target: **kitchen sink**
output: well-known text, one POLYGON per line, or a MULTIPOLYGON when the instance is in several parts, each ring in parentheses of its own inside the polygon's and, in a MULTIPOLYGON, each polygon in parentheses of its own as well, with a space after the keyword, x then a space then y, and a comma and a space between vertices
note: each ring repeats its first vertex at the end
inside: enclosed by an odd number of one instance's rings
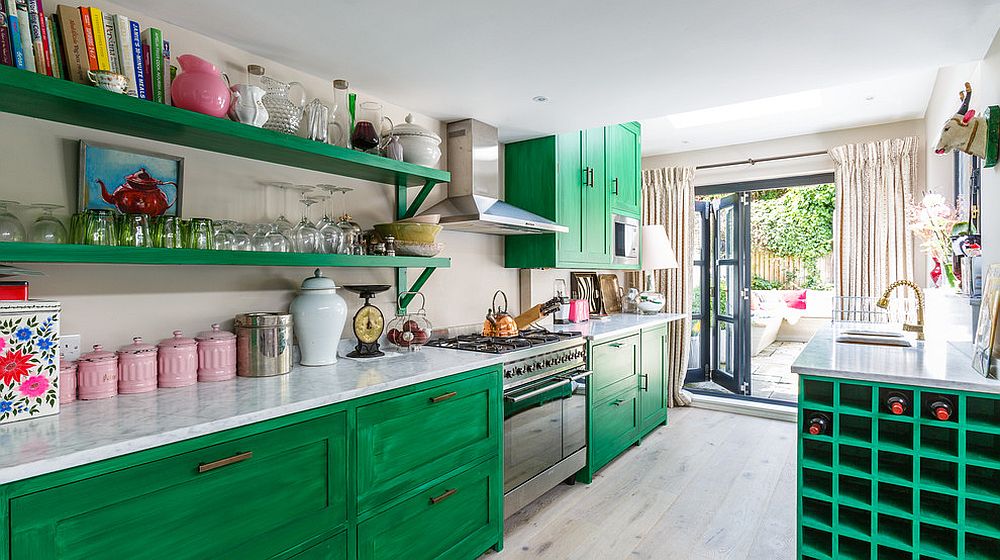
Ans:
POLYGON ((913 343, 910 339, 905 337, 902 333, 860 329, 849 330, 841 331, 836 338, 836 342, 840 343, 898 347, 912 347, 913 343))

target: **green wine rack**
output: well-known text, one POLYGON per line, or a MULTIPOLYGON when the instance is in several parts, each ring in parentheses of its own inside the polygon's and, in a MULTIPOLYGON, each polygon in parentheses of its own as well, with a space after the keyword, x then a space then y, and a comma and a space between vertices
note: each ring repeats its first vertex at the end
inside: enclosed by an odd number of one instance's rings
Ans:
POLYGON ((1000 395, 806 376, 800 376, 798 463, 798 557, 803 560, 862 559, 897 560, 1000 559, 1000 395), (949 420, 939 420, 930 416, 926 403, 944 395, 955 407, 949 420), (883 403, 889 392, 901 393, 909 399, 909 409, 902 415, 892 415, 883 403), (825 415, 832 422, 825 435, 808 434, 809 417, 817 412, 825 415))

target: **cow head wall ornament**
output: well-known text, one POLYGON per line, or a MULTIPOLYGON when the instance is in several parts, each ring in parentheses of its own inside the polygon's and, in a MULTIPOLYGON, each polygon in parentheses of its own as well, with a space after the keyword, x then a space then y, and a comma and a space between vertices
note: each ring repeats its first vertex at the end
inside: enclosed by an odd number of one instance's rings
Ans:
POLYGON ((946 121, 942 131, 940 139, 935 149, 936 153, 941 154, 956 150, 985 159, 987 154, 988 134, 987 118, 977 117, 975 110, 970 109, 972 90, 971 84, 966 82, 964 91, 960 92, 961 105, 957 113, 946 121))

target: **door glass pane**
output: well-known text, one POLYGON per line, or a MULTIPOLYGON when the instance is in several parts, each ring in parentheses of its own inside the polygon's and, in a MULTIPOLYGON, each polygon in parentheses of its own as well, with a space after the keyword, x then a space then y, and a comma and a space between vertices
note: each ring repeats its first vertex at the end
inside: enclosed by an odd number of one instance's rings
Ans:
POLYGON ((729 323, 719 321, 718 326, 718 370, 731 374, 733 372, 732 365, 734 339, 732 325, 729 323))
POLYGON ((721 265, 719 268, 719 276, 718 280, 719 284, 718 294, 719 300, 719 311, 720 315, 731 317, 734 315, 733 307, 736 302, 736 286, 735 284, 737 271, 735 265, 721 265))
POLYGON ((731 259, 735 257, 735 247, 734 230, 735 226, 734 219, 735 215, 733 206, 721 208, 717 213, 718 225, 718 253, 717 258, 722 259, 731 259))
POLYGON ((691 328, 691 334, 689 358, 687 369, 692 369, 701 368, 702 358, 701 353, 702 343, 701 338, 702 320, 693 320, 691 328))
POLYGON ((693 259, 697 261, 704 260, 702 240, 703 236, 703 225, 701 215, 701 213, 696 212, 696 217, 694 221, 693 234, 693 259))
POLYGON ((702 299, 703 267, 700 265, 694 265, 692 273, 693 275, 693 293, 692 314, 699 317, 702 313, 702 299))

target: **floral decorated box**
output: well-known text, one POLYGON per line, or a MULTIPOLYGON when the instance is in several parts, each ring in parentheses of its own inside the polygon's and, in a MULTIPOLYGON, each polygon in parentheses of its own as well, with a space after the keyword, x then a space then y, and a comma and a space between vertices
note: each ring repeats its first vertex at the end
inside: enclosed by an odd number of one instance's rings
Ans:
POLYGON ((59 320, 60 306, 59 302, 37 301, 0 301, 0 423, 4 423, 50 415, 58 413, 59 338, 59 320))

